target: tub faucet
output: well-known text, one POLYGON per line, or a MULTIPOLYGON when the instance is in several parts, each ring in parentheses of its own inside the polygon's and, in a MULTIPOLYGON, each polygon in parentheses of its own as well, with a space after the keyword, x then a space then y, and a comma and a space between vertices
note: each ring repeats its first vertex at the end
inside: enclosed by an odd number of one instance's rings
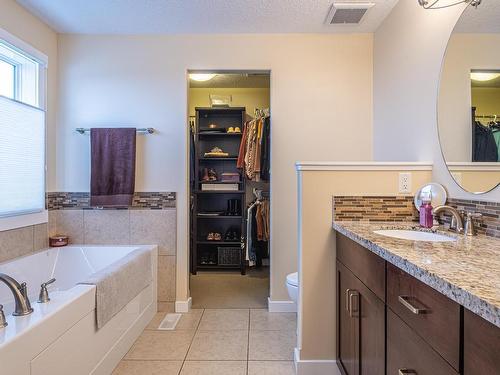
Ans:
POLYGON ((25 282, 20 284, 13 278, 3 273, 0 273, 0 281, 4 282, 9 288, 13 294, 15 302, 15 310, 12 316, 22 316, 32 314, 33 310, 30 303, 27 292, 27 286, 25 282))
POLYGON ((434 215, 437 215, 441 213, 446 211, 450 212, 456 224, 456 232, 459 233, 463 234, 464 232, 464 226, 462 217, 458 210, 453 207, 447 205, 443 205, 435 208, 434 209, 434 215))

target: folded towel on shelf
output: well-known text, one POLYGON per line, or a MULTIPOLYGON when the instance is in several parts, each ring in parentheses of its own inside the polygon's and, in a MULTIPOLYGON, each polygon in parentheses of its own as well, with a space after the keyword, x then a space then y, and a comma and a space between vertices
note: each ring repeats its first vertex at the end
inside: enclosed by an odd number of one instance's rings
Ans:
POLYGON ((91 206, 110 207, 126 207, 131 205, 135 187, 136 140, 136 128, 91 128, 91 136, 91 206))
POLYGON ((97 328, 100 329, 120 311, 145 288, 150 285, 153 278, 151 258, 151 249, 139 248, 121 259, 100 271, 92 275, 86 280, 78 284, 96 285, 96 318, 97 328))

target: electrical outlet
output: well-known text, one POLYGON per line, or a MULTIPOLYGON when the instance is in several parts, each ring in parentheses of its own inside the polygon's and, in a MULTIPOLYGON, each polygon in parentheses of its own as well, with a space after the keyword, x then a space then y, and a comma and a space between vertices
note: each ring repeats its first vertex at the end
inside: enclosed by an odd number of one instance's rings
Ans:
POLYGON ((411 193, 412 189, 412 181, 411 177, 412 177, 411 173, 399 173, 399 193, 411 193))

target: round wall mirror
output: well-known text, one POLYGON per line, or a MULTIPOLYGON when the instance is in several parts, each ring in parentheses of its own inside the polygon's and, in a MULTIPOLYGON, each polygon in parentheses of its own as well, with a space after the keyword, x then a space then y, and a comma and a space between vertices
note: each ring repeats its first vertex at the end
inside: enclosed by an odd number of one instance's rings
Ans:
POLYGON ((479 194, 490 191, 500 184, 500 11, 500 2, 496 1, 483 2, 476 8, 468 6, 457 23, 450 38, 443 64, 438 105, 438 126, 441 149, 449 171, 456 182, 466 191, 479 194))

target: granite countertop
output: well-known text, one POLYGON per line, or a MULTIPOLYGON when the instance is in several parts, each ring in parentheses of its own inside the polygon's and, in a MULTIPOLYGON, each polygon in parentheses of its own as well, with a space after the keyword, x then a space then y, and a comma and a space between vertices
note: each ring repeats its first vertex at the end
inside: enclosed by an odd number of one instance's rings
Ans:
POLYGON ((334 229, 368 249, 451 299, 500 328, 500 239, 481 235, 469 237, 438 229, 436 232, 457 238, 454 242, 430 242, 403 240, 372 233, 376 230, 387 229, 408 229, 417 227, 415 223, 388 223, 337 221, 332 224, 334 229))

